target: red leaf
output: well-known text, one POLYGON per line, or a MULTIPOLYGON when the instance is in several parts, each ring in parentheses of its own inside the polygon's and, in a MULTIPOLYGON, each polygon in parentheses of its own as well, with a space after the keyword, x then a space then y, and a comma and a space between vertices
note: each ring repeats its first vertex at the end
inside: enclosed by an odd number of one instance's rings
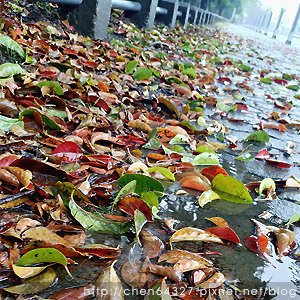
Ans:
POLYGON ((289 103, 280 103, 279 101, 275 101, 274 104, 275 107, 280 109, 283 110, 290 110, 292 107, 293 106, 289 103))
POLYGON ((14 155, 9 155, 5 157, 0 160, 0 168, 8 166, 16 160, 18 159, 18 156, 14 155))
POLYGON ((75 143, 70 141, 68 141, 61 143, 58 147, 57 146, 51 154, 57 157, 61 157, 68 162, 70 162, 77 161, 82 155, 82 151, 80 147, 75 143))
POLYGON ((221 238, 222 239, 229 241, 233 243, 238 244, 240 243, 240 240, 236 233, 230 228, 228 227, 221 227, 215 226, 217 227, 213 227, 205 229, 205 231, 207 231, 221 238))
POLYGON ((232 118, 228 118, 227 117, 228 121, 238 123, 242 123, 246 121, 243 119, 232 118))
POLYGON ((257 159, 261 160, 268 159, 270 158, 270 154, 268 150, 265 148, 261 150, 260 150, 255 157, 257 159))
POLYGON ((19 167, 26 170, 26 169, 31 171, 33 173, 33 177, 32 182, 38 185, 46 186, 55 184, 58 181, 65 181, 67 180, 67 176, 66 172, 63 171, 53 167, 47 164, 37 160, 26 158, 22 158, 15 161, 10 165, 12 166, 19 167))
POLYGON ((59 291, 55 292, 51 297, 51 299, 56 300, 67 300, 71 299, 76 300, 84 300, 90 298, 91 294, 92 296, 94 292, 95 294, 95 286, 91 285, 87 285, 89 286, 75 287, 69 288, 59 291))
POLYGON ((226 84, 231 84, 232 82, 230 78, 228 77, 220 77, 219 79, 218 77, 218 82, 225 85, 226 84))
POLYGON ((210 185, 206 178, 205 179, 205 180, 199 176, 195 175, 187 175, 189 176, 184 176, 180 181, 181 187, 184 188, 188 188, 193 189, 199 191, 206 191, 211 189, 210 185))
POLYGON ((146 218, 148 221, 152 221, 152 213, 150 208, 144 201, 139 198, 131 197, 126 197, 119 201, 118 205, 118 209, 130 215, 130 216, 134 217, 134 213, 137 209, 144 214, 146 218))
POLYGON ((130 134, 125 136, 121 136, 117 137, 120 138, 118 139, 124 141, 127 145, 128 146, 140 146, 145 144, 146 142, 146 140, 140 137, 138 137, 130 134))
POLYGON ((103 109, 106 113, 108 113, 112 110, 111 109, 107 103, 103 100, 101 99, 97 99, 95 104, 99 107, 103 109))
POLYGON ((258 247, 260 248, 262 255, 265 252, 269 241, 266 235, 265 235, 261 233, 257 240, 258 247))
POLYGON ((277 168, 284 169, 288 169, 292 167, 292 164, 290 164, 285 162, 273 160, 267 159, 265 159, 266 162, 272 166, 277 168))
POLYGON ((206 168, 205 167, 202 171, 201 169, 201 174, 205 176, 211 181, 213 180, 215 176, 219 174, 224 174, 222 175, 228 176, 228 172, 227 174, 226 170, 219 166, 211 166, 206 168))
POLYGON ((88 62, 84 62, 83 65, 89 68, 90 68, 94 69, 98 67, 98 63, 93 61, 86 61, 88 62))
POLYGON ((248 106, 246 104, 242 103, 236 103, 237 106, 237 110, 241 111, 244 110, 248 110, 248 106))
POLYGON ((71 56, 75 56, 77 59, 78 55, 78 52, 69 48, 66 48, 63 50, 64 54, 71 56))
POLYGON ((257 239, 258 241, 257 237, 253 236, 251 236, 244 239, 244 244, 247 249, 255 253, 260 253, 260 250, 258 246, 257 239))
POLYGON ((57 73, 52 71, 47 70, 45 71, 40 72, 40 74, 41 78, 54 79, 56 78, 58 74, 57 73))
POLYGON ((223 64, 226 65, 233 65, 233 63, 229 60, 225 60, 223 64))
POLYGON ((110 259, 118 257, 121 253, 120 249, 98 244, 95 245, 95 244, 90 247, 87 246, 82 248, 82 247, 75 248, 75 250, 85 255, 92 255, 103 258, 107 259, 109 258, 110 259))
POLYGON ((262 130, 266 128, 273 129, 277 130, 281 132, 285 132, 287 129, 285 125, 283 124, 276 124, 272 123, 260 122, 260 126, 262 130))
POLYGON ((288 81, 284 80, 285 79, 275 78, 273 81, 278 84, 284 85, 288 84, 288 81))

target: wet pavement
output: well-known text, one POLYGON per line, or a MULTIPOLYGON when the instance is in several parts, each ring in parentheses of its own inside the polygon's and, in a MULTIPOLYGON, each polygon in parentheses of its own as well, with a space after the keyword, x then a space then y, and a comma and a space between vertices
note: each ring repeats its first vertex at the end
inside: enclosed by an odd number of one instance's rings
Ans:
MULTIPOLYGON (((286 116, 293 123, 300 123, 300 100, 294 98, 295 92, 289 90, 278 84, 267 85, 260 82, 260 74, 261 70, 271 69, 280 76, 284 73, 300 75, 300 68, 299 49, 290 47, 247 29, 235 26, 224 29, 237 35, 230 38, 227 42, 232 44, 232 51, 225 56, 242 62, 254 68, 246 83, 255 89, 253 93, 247 90, 238 93, 239 102, 245 103, 250 109, 246 112, 233 112, 231 117, 244 120, 243 123, 230 122, 227 118, 222 118, 216 113, 214 108, 205 109, 206 119, 216 120, 229 128, 230 135, 238 138, 240 150, 251 144, 243 141, 261 121, 267 121, 269 113, 276 111, 280 113, 280 109, 274 107, 274 101, 292 102, 293 106, 286 116)), ((254 233, 255 227, 251 219, 256 219, 266 224, 279 225, 288 221, 292 214, 299 213, 299 189, 282 189, 278 191, 278 199, 270 201, 256 201, 254 205, 240 205, 223 201, 216 201, 201 208, 197 203, 197 197, 189 195, 176 195, 180 187, 177 182, 166 190, 166 195, 160 202, 160 217, 171 217, 179 221, 178 229, 189 225, 199 228, 206 228, 212 224, 205 218, 217 216, 223 217, 242 239, 254 233), (270 214, 269 220, 261 220, 258 216, 267 210, 270 214)), ((271 287, 280 291, 274 299, 300 299, 300 263, 299 258, 284 256, 281 262, 274 257, 268 262, 240 245, 211 245, 207 248, 198 250, 219 251, 223 255, 217 258, 217 265, 229 281, 240 288, 257 289, 271 287)), ((288 126, 287 132, 280 132, 273 129, 265 129, 270 136, 270 141, 267 145, 253 144, 251 150, 254 154, 266 146, 274 158, 291 163, 293 167, 289 169, 279 169, 271 166, 260 160, 254 160, 250 162, 243 162, 235 159, 240 152, 229 148, 220 153, 220 163, 230 174, 245 183, 262 180, 267 177, 275 179, 286 180, 292 175, 300 178, 299 164, 300 160, 300 150, 299 127, 293 126, 288 126), (294 153, 290 156, 286 156, 284 149, 289 141, 294 143, 294 153)), ((99 266, 93 260, 88 260, 72 271, 73 279, 64 278, 59 284, 63 287, 69 287, 70 282, 80 285, 90 281, 99 274, 99 266)), ((92 238, 94 242, 116 245, 121 243, 126 249, 128 241, 124 236, 121 240, 113 238, 109 240, 106 235, 94 235, 92 238)), ((244 76, 230 78, 233 83, 245 82, 244 76)), ((293 229, 297 232, 296 242, 300 244, 300 229, 296 225, 293 229)), ((228 99, 228 94, 220 93, 219 100, 224 100, 228 99)), ((263 300, 271 297, 264 296, 263 300)))
MULTIPOLYGON (((246 120, 242 123, 229 122, 226 118, 222 119, 212 110, 206 110, 207 119, 209 118, 217 120, 228 127, 230 136, 237 137, 240 142, 262 121, 267 121, 268 113, 275 111, 280 112, 280 109, 274 107, 274 100, 292 101, 293 107, 288 113, 287 117, 296 122, 300 122, 300 101, 294 98, 295 92, 290 91, 276 84, 268 85, 260 83, 260 71, 271 69, 280 76, 284 73, 300 75, 300 67, 299 50, 292 46, 288 46, 245 28, 231 26, 225 30, 238 35, 235 39, 230 41, 237 45, 236 39, 242 38, 239 43, 239 51, 234 51, 230 56, 233 60, 241 59, 244 63, 254 68, 247 83, 254 88, 254 93, 245 92, 241 97, 243 102, 249 107, 248 113, 235 112, 232 117, 246 120), (250 54, 247 62, 245 60, 245 52, 250 54), (266 99, 266 94, 271 95, 275 99, 266 99), (270 66, 270 60, 274 61, 270 66)), ((254 232, 253 218, 267 224, 278 225, 289 220, 291 216, 300 212, 300 198, 299 189, 283 189, 278 192, 278 198, 273 201, 258 201, 253 205, 237 205, 223 201, 210 203, 201 209, 193 196, 175 196, 175 192, 180 188, 173 185, 168 196, 163 200, 161 204, 164 215, 173 217, 180 221, 180 227, 191 226, 202 228, 207 228, 211 224, 205 218, 217 216, 223 217, 242 239, 254 232), (266 210, 271 214, 269 220, 261 220, 258 216, 266 210)), ((278 295, 273 299, 300 299, 300 261, 285 256, 280 262, 274 256, 269 263, 240 246, 214 246, 212 251, 219 251, 223 254, 218 260, 219 265, 224 274, 233 281, 237 280, 242 288, 255 289, 270 287, 278 291, 278 295)), ((270 177, 274 179, 287 179, 293 175, 299 178, 300 146, 299 127, 288 127, 287 132, 280 132, 273 129, 264 129, 270 136, 270 141, 267 145, 268 150, 279 160, 291 163, 293 167, 289 169, 279 169, 271 166, 260 160, 254 160, 250 162, 243 162, 235 159, 240 151, 228 149, 221 156, 221 164, 230 174, 245 183, 262 180, 263 178, 270 177), (294 143, 294 153, 288 157, 283 151, 289 141, 294 143)), ((251 151, 255 153, 264 147, 260 144, 252 144, 251 151)), ((295 227, 298 244, 300 241, 300 227, 295 227)), ((242 82, 243 78, 233 77, 232 82, 242 82)), ((251 143, 243 143, 244 148, 251 143)), ((229 96, 224 94, 223 99, 229 96)))

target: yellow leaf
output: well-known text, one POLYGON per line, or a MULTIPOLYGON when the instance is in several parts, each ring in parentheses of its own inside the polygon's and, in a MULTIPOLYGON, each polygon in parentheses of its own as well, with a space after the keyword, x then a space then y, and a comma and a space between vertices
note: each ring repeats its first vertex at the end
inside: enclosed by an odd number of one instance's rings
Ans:
POLYGON ((208 242, 208 243, 212 242, 219 243, 223 243, 219 237, 213 234, 212 234, 200 229, 191 227, 186 227, 176 231, 171 237, 170 240, 170 244, 177 242, 189 241, 196 242, 208 242))
POLYGON ((23 278, 23 279, 32 277, 40 273, 46 269, 47 267, 48 266, 36 267, 29 267, 17 266, 13 264, 12 263, 12 268, 14 272, 18 277, 23 278))

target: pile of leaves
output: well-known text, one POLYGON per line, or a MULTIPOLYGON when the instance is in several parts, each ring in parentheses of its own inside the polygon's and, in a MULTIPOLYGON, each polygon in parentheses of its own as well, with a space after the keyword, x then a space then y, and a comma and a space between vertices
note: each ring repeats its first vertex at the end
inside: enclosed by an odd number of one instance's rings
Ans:
MULTIPOLYGON (((255 131, 244 137, 244 144, 232 135, 221 120, 239 124, 246 120, 234 117, 232 113, 248 114, 245 97, 255 92, 248 82, 253 79, 253 67, 231 58, 229 53, 238 49, 238 44, 226 43, 227 35, 216 29, 202 30, 192 27, 185 31, 180 27, 171 30, 163 26, 151 31, 140 30, 116 17, 111 29, 120 39, 98 41, 78 35, 66 20, 57 26, 45 21, 22 23, 18 15, 6 10, 0 20, 0 47, 14 60, 0 65, 0 128, 1 148, 0 165, 0 238, 1 294, 35 295, 49 288, 55 292, 59 272, 65 272, 63 276, 72 276, 72 268, 88 259, 102 261, 101 274, 97 281, 89 285, 60 291, 52 295, 50 299, 81 299, 90 297, 86 290, 107 291, 109 299, 123 298, 123 287, 142 288, 160 291, 159 300, 174 297, 185 299, 236 299, 244 299, 243 291, 235 287, 235 297, 230 294, 233 287, 226 282, 226 277, 214 262, 214 258, 222 254, 214 251, 193 252, 189 250, 188 243, 241 245, 240 239, 223 218, 217 217, 209 219, 216 226, 203 229, 192 227, 179 227, 173 219, 159 217, 160 202, 171 185, 178 184, 177 196, 188 193, 195 194, 201 207, 212 201, 227 201, 240 205, 253 205, 253 196, 258 193, 260 199, 276 199, 276 188, 300 188, 300 182, 295 176, 275 181, 270 178, 245 185, 221 166, 223 149, 235 150, 239 161, 262 160, 275 168, 284 169, 292 168, 293 163, 276 159, 264 146, 271 139, 265 128, 281 132, 297 130, 299 121, 285 118, 293 105, 289 101, 274 99, 274 106, 281 110, 270 114, 268 122, 259 122, 255 131), (115 244, 109 244, 109 237, 103 244, 95 243, 92 237, 94 233, 127 237, 129 248, 126 255, 121 256, 123 249, 115 244), (250 142, 263 147, 253 153, 250 142), (204 113, 212 109, 217 118, 210 118, 204 113)), ((268 256, 295 255, 296 244, 293 231, 285 227, 267 226, 255 220, 257 227, 256 234, 243 240, 244 246, 268 261, 268 256)), ((283 74, 281 78, 264 69, 256 80, 264 84, 278 84, 283 86, 297 98, 299 76, 283 74)), ((8 6, 19 5, 22 14, 29 14, 29 10, 20 6, 20 2, 8 2, 8 6)), ((290 144, 287 151, 292 154, 294 145, 290 144)), ((289 225, 299 220, 295 215, 289 225)))

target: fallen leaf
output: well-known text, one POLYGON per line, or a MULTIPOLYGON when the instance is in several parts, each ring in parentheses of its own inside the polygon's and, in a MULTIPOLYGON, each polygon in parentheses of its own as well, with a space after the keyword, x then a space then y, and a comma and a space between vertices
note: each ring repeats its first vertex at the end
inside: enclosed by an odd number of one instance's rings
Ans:
POLYGON ((252 133, 245 138, 245 141, 252 141, 261 143, 265 143, 269 142, 270 137, 269 136, 267 133, 261 130, 259 130, 252 133))
POLYGON ((53 285, 57 278, 55 273, 52 268, 50 268, 45 271, 39 275, 36 276, 28 279, 20 285, 12 286, 3 289, 5 290, 5 291, 10 293, 22 295, 35 294, 40 292, 48 288, 53 285))
POLYGON ((215 200, 221 199, 219 195, 215 192, 212 190, 207 190, 202 193, 198 199, 198 203, 202 208, 208 203, 215 200))
POLYGON ((141 243, 143 247, 143 250, 145 254, 150 259, 154 258, 160 255, 161 253, 164 249, 164 245, 162 241, 156 236, 147 231, 143 230, 140 233, 140 237, 141 243))
POLYGON ((196 261, 208 267, 213 265, 213 263, 209 260, 196 253, 191 252, 183 250, 173 249, 175 250, 168 250, 170 251, 164 253, 159 257, 158 262, 162 262, 165 261, 168 263, 175 264, 179 261, 183 259, 187 259, 189 260, 196 261))
POLYGON ((196 242, 208 242, 208 243, 212 242, 219 243, 223 243, 220 238, 213 234, 212 234, 200 229, 191 227, 186 227, 176 231, 171 237, 170 240, 170 244, 177 242, 191 241, 196 242))
POLYGON ((292 164, 286 163, 288 162, 276 161, 278 160, 265 159, 266 162, 270 165, 277 168, 284 169, 288 169, 292 167, 292 164))
POLYGON ((238 244, 240 243, 240 240, 236 233, 230 228, 228 227, 213 227, 205 229, 205 231, 209 232, 217 236, 222 239, 229 241, 233 243, 238 244))
POLYGON ((201 174, 208 178, 211 182, 218 174, 223 174, 224 176, 228 176, 228 172, 227 174, 226 170, 219 166, 212 166, 205 168, 201 170, 201 174))
POLYGON ((203 180, 200 176, 194 175, 189 175, 191 176, 186 176, 181 179, 180 182, 182 188, 188 188, 200 191, 206 191, 211 190, 211 187, 209 183, 203 178, 203 180))
POLYGON ((206 219, 210 221, 219 227, 229 228, 229 227, 228 223, 222 218, 220 217, 211 217, 206 219))
POLYGON ((114 268, 114 262, 111 266, 107 267, 103 270, 101 275, 98 278, 96 282, 96 289, 100 291, 102 291, 102 293, 98 293, 97 298, 97 299, 112 300, 117 300, 124 299, 124 290, 122 286, 122 284, 114 268))
POLYGON ((265 148, 261 150, 260 150, 255 157, 256 159, 263 160, 268 159, 270 158, 270 154, 268 150, 265 148))
POLYGON ((238 180, 230 176, 226 176, 222 174, 219 174, 213 179, 212 184, 212 189, 219 195, 222 200, 243 204, 250 204, 254 201, 253 200, 250 195, 243 183, 242 183, 238 180))

